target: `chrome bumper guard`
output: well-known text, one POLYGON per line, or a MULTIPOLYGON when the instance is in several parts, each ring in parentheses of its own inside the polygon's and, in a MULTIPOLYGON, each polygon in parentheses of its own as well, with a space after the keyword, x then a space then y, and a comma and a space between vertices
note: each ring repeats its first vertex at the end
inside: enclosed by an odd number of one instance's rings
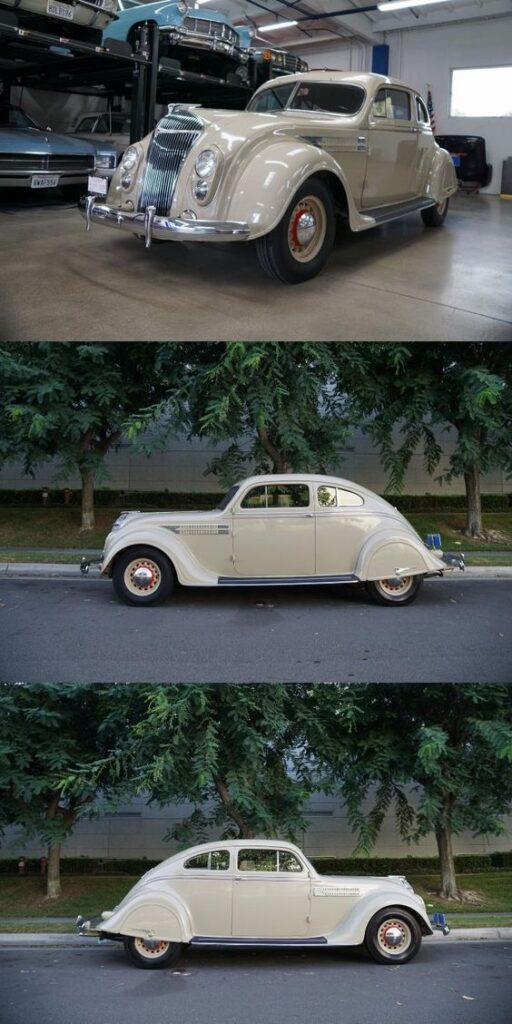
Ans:
POLYGON ((464 572, 465 568, 465 557, 463 553, 447 553, 442 554, 441 559, 446 565, 447 569, 458 569, 464 572))
POLYGON ((227 241, 247 238, 251 230, 246 222, 188 220, 157 215, 155 207, 150 205, 144 212, 135 212, 123 211, 99 201, 96 195, 83 196, 79 203, 79 209, 86 222, 86 229, 90 230, 92 222, 100 223, 108 227, 124 230, 144 237, 146 248, 150 247, 153 238, 160 239, 172 239, 186 241, 227 241))

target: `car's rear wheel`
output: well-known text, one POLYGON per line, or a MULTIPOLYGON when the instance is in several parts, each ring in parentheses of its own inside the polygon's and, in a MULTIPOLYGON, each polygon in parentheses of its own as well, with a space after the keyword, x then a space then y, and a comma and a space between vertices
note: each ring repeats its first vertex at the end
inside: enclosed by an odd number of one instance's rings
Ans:
POLYGON ((365 944, 372 959, 379 963, 404 963, 412 959, 418 952, 421 946, 421 929, 415 917, 403 909, 390 907, 376 913, 370 921, 367 927, 365 937, 365 944))
POLYGON ((182 953, 183 944, 153 939, 145 939, 138 937, 126 937, 124 941, 124 948, 131 961, 138 967, 144 969, 159 969, 176 961, 182 953))
POLYGON ((427 208, 421 211, 422 218, 425 225, 431 227, 437 227, 442 226, 447 215, 449 203, 449 199, 446 199, 440 203, 427 208))
POLYGON ((367 590, 372 600, 379 604, 390 605, 405 605, 410 603, 416 599, 422 584, 423 580, 422 576, 415 575, 411 576, 395 577, 373 581, 367 581, 366 586, 367 590))
POLYGON ((132 548, 119 555, 114 564, 112 578, 115 591, 118 597, 127 604, 146 605, 155 604, 165 600, 172 590, 175 582, 175 575, 174 570, 166 555, 154 548, 148 547, 132 548))
POLYGON ((268 275, 290 284, 300 283, 317 275, 325 264, 334 243, 336 224, 336 213, 333 198, 329 188, 320 178, 311 177, 295 194, 279 224, 270 232, 256 241, 257 254, 261 266, 268 275))

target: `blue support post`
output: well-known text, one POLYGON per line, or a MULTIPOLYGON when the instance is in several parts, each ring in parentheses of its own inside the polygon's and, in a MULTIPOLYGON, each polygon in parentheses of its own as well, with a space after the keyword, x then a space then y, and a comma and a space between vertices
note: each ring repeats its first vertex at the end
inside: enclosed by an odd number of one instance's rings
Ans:
POLYGON ((372 46, 372 72, 384 75, 389 75, 389 45, 385 44, 381 44, 372 46))

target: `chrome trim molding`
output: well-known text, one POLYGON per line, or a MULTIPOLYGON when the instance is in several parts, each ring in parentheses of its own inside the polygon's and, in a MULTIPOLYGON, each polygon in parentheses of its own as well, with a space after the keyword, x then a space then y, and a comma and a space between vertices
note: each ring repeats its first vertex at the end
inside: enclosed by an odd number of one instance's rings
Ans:
POLYGON ((321 585, 328 584, 356 583, 360 582, 359 578, 353 574, 341 574, 343 575, 307 576, 273 577, 228 577, 222 576, 218 577, 218 585, 231 586, 283 586, 301 584, 321 585))

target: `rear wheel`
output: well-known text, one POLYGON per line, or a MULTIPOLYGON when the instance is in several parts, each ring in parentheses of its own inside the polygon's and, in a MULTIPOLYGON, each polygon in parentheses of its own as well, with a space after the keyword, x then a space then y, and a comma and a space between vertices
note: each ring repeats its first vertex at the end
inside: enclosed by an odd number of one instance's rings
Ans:
POLYGON ((334 242, 336 226, 336 214, 332 193, 320 178, 311 177, 298 191, 291 201, 281 221, 270 233, 256 240, 257 255, 261 266, 268 275, 290 284, 300 283, 317 275, 325 264, 334 242))
POLYGON ((443 202, 427 208, 421 211, 422 218, 425 225, 431 227, 437 227, 442 226, 448 212, 449 200, 445 199, 443 202))
POLYGON ((423 580, 421 576, 416 575, 412 576, 395 577, 374 581, 367 581, 366 588, 373 601, 380 604, 389 605, 404 605, 410 603, 416 599, 422 584, 423 580))
POLYGON ((158 969, 176 961, 182 953, 183 947, 182 943, 175 943, 154 939, 145 939, 138 937, 126 937, 124 941, 124 948, 131 961, 138 967, 144 969, 158 969))
POLYGON ((172 591, 175 581, 174 570, 166 555, 154 548, 149 547, 132 548, 119 555, 114 565, 112 576, 113 583, 116 595, 127 604, 146 605, 155 604, 164 600, 172 591))
POLYGON ((370 921, 367 927, 365 937, 365 944, 372 959, 379 963, 404 963, 412 959, 418 952, 421 946, 421 929, 415 917, 403 909, 390 907, 376 913, 370 921))

